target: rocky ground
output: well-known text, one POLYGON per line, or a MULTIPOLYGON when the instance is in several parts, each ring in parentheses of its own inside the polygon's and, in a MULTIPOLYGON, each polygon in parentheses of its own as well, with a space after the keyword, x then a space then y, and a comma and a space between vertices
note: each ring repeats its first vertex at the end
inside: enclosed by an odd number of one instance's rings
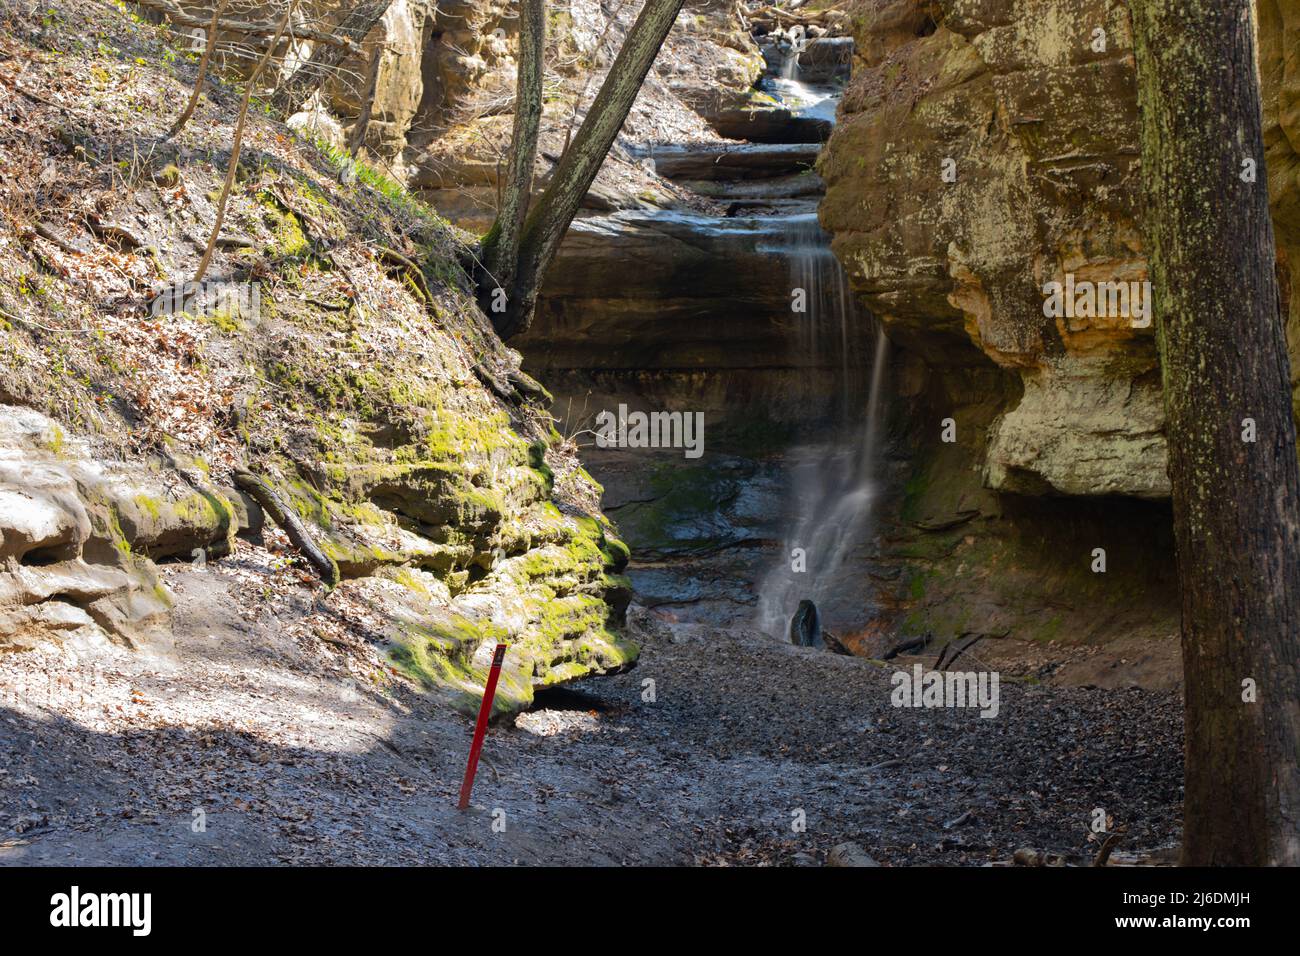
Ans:
POLYGON ((540 694, 535 708, 492 727, 470 812, 453 809, 473 722, 417 692, 385 664, 345 586, 326 599, 285 555, 241 543, 235 555, 201 569, 183 563, 162 566, 169 588, 185 595, 172 644, 129 652, 116 645, 48 647, 0 656, 0 860, 7 864, 819 864, 838 843, 855 842, 883 865, 1005 863, 1023 846, 1086 863, 1098 849, 1089 824, 1100 807, 1127 850, 1150 851, 1177 839, 1181 799, 1180 703, 1172 693, 1058 688, 1004 679, 999 716, 982 720, 975 711, 894 709, 889 674, 913 661, 876 662, 786 646, 759 635, 664 622, 634 609, 634 630, 644 650, 635 670, 540 694), (807 830, 793 828, 800 810, 807 830))

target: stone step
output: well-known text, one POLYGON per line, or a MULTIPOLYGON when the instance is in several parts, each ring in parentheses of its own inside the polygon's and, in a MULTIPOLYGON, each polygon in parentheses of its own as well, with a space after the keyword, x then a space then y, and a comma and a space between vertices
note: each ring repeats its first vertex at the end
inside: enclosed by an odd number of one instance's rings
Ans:
POLYGON ((635 158, 651 158, 659 175, 670 179, 717 180, 750 180, 786 176, 814 168, 819 149, 818 144, 744 144, 709 143, 696 145, 659 145, 651 147, 635 147, 629 150, 635 158))
POLYGON ((825 183, 816 173, 810 170, 790 175, 753 180, 679 180, 680 185, 700 195, 720 200, 741 201, 750 200, 754 201, 792 199, 800 198, 817 199, 825 193, 825 183))
POLYGON ((769 107, 725 110, 708 117, 708 121, 720 136, 764 144, 822 144, 828 139, 833 128, 833 122, 821 116, 802 115, 782 105, 774 105, 769 107))

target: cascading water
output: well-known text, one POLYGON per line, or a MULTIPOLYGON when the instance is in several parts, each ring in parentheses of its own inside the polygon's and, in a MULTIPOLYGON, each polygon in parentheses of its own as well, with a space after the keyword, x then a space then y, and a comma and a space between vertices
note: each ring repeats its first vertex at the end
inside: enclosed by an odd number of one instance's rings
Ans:
POLYGON ((792 518, 776 562, 763 581, 759 602, 760 625, 764 632, 785 640, 788 623, 801 600, 809 599, 824 609, 832 606, 844 582, 838 573, 853 550, 868 538, 875 499, 882 415, 882 397, 887 365, 887 338, 878 329, 871 368, 866 406, 857 427, 842 427, 829 443, 795 447, 789 451, 792 518))
POLYGON ((760 627, 767 633, 785 640, 788 624, 801 600, 810 599, 821 608, 833 607, 845 584, 839 573, 853 549, 868 539, 876 488, 887 359, 887 339, 878 325, 868 373, 864 359, 849 346, 857 338, 852 324, 872 322, 871 316, 855 304, 844 273, 814 215, 790 219, 790 245, 782 250, 789 258, 791 277, 796 297, 802 291, 805 307, 791 346, 800 352, 800 365, 807 369, 805 386, 810 395, 826 391, 816 377, 830 375, 836 377, 834 423, 828 441, 800 445, 789 450, 790 521, 777 562, 763 580, 759 602, 760 627))
POLYGON ((789 49, 785 51, 781 68, 781 79, 790 81, 797 80, 799 72, 799 57, 807 44, 802 26, 797 26, 792 29, 789 44, 789 49))
MULTIPOLYGON (((844 271, 831 251, 828 237, 820 227, 815 213, 788 218, 789 242, 779 249, 789 259, 792 288, 802 295, 802 308, 794 313, 800 318, 795 338, 805 368, 823 369, 837 365, 841 386, 850 385, 850 324, 859 310, 855 306, 844 271)), ((835 412, 843 418, 847 414, 851 397, 847 387, 839 389, 835 412)), ((805 387, 815 392, 821 387, 812 380, 814 374, 806 376, 805 387)))

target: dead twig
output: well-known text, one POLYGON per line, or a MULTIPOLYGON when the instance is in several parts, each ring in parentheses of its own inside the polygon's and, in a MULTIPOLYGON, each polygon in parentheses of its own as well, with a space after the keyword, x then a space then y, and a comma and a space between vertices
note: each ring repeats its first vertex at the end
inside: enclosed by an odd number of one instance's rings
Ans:
POLYGON ((228 199, 237 171, 248 110, 256 81, 271 59, 274 51, 289 24, 298 0, 290 0, 274 38, 256 67, 246 82, 245 89, 233 136, 230 161, 218 203, 215 221, 204 253, 193 281, 199 284, 205 275, 217 245, 217 239, 224 220, 228 199))
MULTIPOLYGON (((278 44, 280 33, 273 22, 260 23, 227 19, 218 21, 217 14, 212 19, 219 32, 239 34, 248 37, 264 38, 273 35, 272 48, 278 44)), ((294 39, 309 41, 320 45, 337 47, 351 54, 361 54, 361 47, 350 38, 326 31, 298 26, 293 31, 294 39)), ((168 0, 132 0, 138 5, 164 14, 173 24, 184 27, 208 29, 209 23, 200 17, 185 13, 168 0)), ((220 9, 224 9, 227 3, 222 3, 220 9)))

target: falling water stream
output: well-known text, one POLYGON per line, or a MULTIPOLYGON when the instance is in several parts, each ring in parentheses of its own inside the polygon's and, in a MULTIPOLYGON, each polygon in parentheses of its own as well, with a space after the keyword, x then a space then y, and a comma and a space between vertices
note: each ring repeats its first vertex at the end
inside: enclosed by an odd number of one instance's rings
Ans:
MULTIPOLYGON (((792 288, 803 293, 804 311, 795 313, 797 324, 790 347, 796 351, 796 364, 806 370, 804 386, 809 395, 831 391, 835 399, 827 433, 787 450, 789 505, 782 547, 759 589, 759 626, 771 636, 787 640, 789 621, 803 599, 811 600, 820 608, 832 607, 845 591, 858 591, 846 577, 846 562, 854 550, 869 539, 877 492, 888 345, 883 329, 855 302, 845 274, 814 214, 792 217, 781 252, 789 259, 792 288), (869 324, 876 329, 870 358, 850 348, 858 338, 854 324, 869 324), (838 380, 830 384, 816 379, 831 374, 838 380)), ((788 52, 771 87, 794 109, 816 115, 834 114, 837 93, 798 81, 798 48, 788 52)))
MULTIPOLYGON (((788 624, 800 601, 809 598, 820 608, 831 606, 841 590, 852 585, 841 573, 852 551, 868 539, 878 486, 888 342, 881 327, 877 326, 869 372, 853 361, 843 362, 839 385, 841 413, 827 440, 794 447, 788 451, 790 505, 788 523, 776 561, 762 582, 759 597, 759 623, 765 633, 786 639, 788 624), (863 391, 859 386, 863 372, 867 372, 865 407, 857 402, 863 391)), ((844 300, 848 293, 841 273, 832 295, 821 297, 823 304, 830 303, 842 322, 865 317, 844 300)), ((813 326, 813 335, 803 332, 800 348, 811 338, 820 347, 827 338, 816 334, 819 319, 810 309, 808 325, 813 326)), ((847 325, 843 325, 839 342, 848 343, 847 325)))

